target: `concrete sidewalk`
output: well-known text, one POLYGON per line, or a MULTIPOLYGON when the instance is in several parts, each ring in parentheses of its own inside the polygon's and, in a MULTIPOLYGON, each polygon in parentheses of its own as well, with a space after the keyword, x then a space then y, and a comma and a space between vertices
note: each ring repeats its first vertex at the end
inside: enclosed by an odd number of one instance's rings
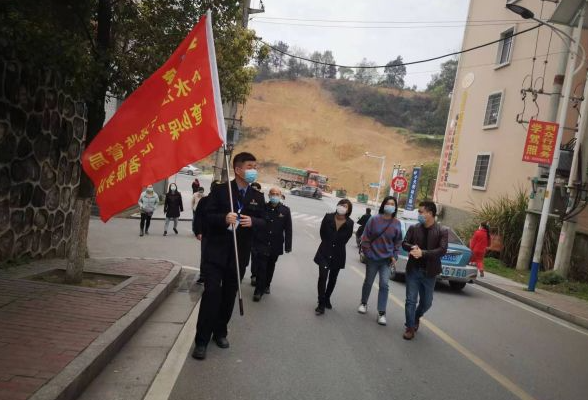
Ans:
POLYGON ((127 279, 116 286, 108 289, 101 289, 31 281, 22 278, 29 275, 41 273, 53 269, 64 269, 65 260, 41 260, 0 272, 0 400, 31 399, 35 400, 74 399, 101 370, 165 298, 177 282, 181 267, 171 262, 151 259, 105 259, 86 259, 85 271, 111 275, 122 275, 127 279))
POLYGON ((476 279, 475 283, 481 286, 497 292, 569 322, 588 329, 588 302, 574 297, 538 289, 534 292, 529 292, 526 285, 511 280, 485 271, 485 277, 476 279))

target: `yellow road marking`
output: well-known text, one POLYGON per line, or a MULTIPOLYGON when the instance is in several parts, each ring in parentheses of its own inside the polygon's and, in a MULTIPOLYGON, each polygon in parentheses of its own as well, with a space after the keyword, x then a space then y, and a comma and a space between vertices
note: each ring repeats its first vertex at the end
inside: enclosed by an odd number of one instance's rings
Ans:
MULTIPOLYGON (((461 354, 506 389, 521 400, 536 400, 535 398, 526 392, 519 386, 486 362, 477 356, 454 339, 437 326, 423 318, 420 325, 424 325, 443 341, 461 354)), ((390 293, 388 298, 401 308, 404 309, 404 303, 399 299, 390 293)), ((360 276, 364 278, 365 274, 357 266, 351 266, 351 269, 360 276)), ((379 287, 376 283, 375 287, 379 287)))

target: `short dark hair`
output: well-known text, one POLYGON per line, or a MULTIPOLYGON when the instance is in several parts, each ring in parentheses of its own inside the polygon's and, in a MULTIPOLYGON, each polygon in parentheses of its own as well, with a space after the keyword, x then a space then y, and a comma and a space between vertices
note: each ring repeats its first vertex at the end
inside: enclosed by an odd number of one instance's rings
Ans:
POLYGON ((419 207, 424 207, 425 209, 426 210, 432 213, 433 217, 435 217, 437 213, 437 208, 435 203, 431 201, 423 201, 419 203, 419 207))
POLYGON ((366 208, 366 212, 367 214, 371 214, 371 210, 372 212, 371 208, 366 208))
POLYGON ((347 199, 342 199, 336 204, 339 205, 345 205, 347 206, 347 210, 346 217, 348 217, 351 215, 353 206, 352 205, 351 201, 350 201, 347 199))
POLYGON ((246 162, 251 161, 257 161, 254 155, 248 152, 242 152, 238 154, 233 158, 233 169, 241 165, 246 162))
POLYGON ((396 208, 395 212, 392 215, 392 217, 396 217, 397 212, 398 210, 398 206, 397 199, 393 196, 388 196, 386 197, 385 197, 381 204, 379 211, 379 214, 384 214, 384 208, 388 201, 393 200, 394 200, 394 204, 396 208))

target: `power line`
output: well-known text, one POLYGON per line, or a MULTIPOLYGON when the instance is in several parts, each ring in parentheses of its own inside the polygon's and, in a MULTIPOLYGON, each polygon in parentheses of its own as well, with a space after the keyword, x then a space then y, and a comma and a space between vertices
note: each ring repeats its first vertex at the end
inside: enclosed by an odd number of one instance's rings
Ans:
MULTIPOLYGON (((479 24, 471 23, 473 24, 445 25, 424 25, 402 26, 379 26, 335 25, 302 24, 296 23, 276 22, 260 20, 254 20, 256 23, 285 26, 294 26, 305 27, 324 28, 347 29, 415 29, 448 28, 478 27, 511 25, 513 23, 491 23, 479 24)), ((519 22, 521 25, 526 24, 531 24, 534 22, 519 22)))
MULTIPOLYGON (((542 24, 538 24, 532 27, 499 39, 463 50, 442 55, 426 59, 416 61, 401 63, 393 65, 395 67, 412 65, 424 63, 456 55, 465 53, 485 47, 489 46, 533 30, 539 28, 542 24)), ((279 53, 295 59, 298 59, 316 64, 343 68, 362 69, 376 69, 389 67, 389 65, 369 66, 348 66, 314 60, 304 57, 292 55, 262 40, 261 38, 257 37, 256 40, 264 44, 275 51, 279 53)))
POLYGON ((258 16, 251 18, 257 20, 261 19, 266 20, 284 20, 289 21, 312 22, 344 23, 354 23, 377 24, 415 24, 460 23, 494 23, 498 22, 513 23, 520 23, 521 19, 498 19, 476 20, 451 20, 409 21, 387 21, 383 20, 379 21, 357 20, 342 20, 320 19, 296 18, 278 17, 258 16))

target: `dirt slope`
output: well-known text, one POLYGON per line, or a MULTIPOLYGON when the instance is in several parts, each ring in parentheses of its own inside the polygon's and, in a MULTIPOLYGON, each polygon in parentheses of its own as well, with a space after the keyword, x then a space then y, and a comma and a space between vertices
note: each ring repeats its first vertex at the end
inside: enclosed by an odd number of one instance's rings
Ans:
POLYGON ((401 164, 406 167, 430 161, 439 161, 439 150, 420 148, 406 142, 406 137, 391 128, 386 127, 367 117, 362 116, 336 104, 331 98, 329 93, 321 88, 319 82, 311 80, 298 81, 266 81, 255 85, 243 112, 244 124, 248 131, 235 150, 253 152, 262 163, 261 173, 263 179, 270 182, 277 172, 277 165, 314 168, 329 176, 333 188, 345 187, 352 196, 367 189, 369 183, 378 181, 381 164, 380 160, 364 157, 365 152, 386 156, 385 179, 388 183, 393 164, 401 164))

